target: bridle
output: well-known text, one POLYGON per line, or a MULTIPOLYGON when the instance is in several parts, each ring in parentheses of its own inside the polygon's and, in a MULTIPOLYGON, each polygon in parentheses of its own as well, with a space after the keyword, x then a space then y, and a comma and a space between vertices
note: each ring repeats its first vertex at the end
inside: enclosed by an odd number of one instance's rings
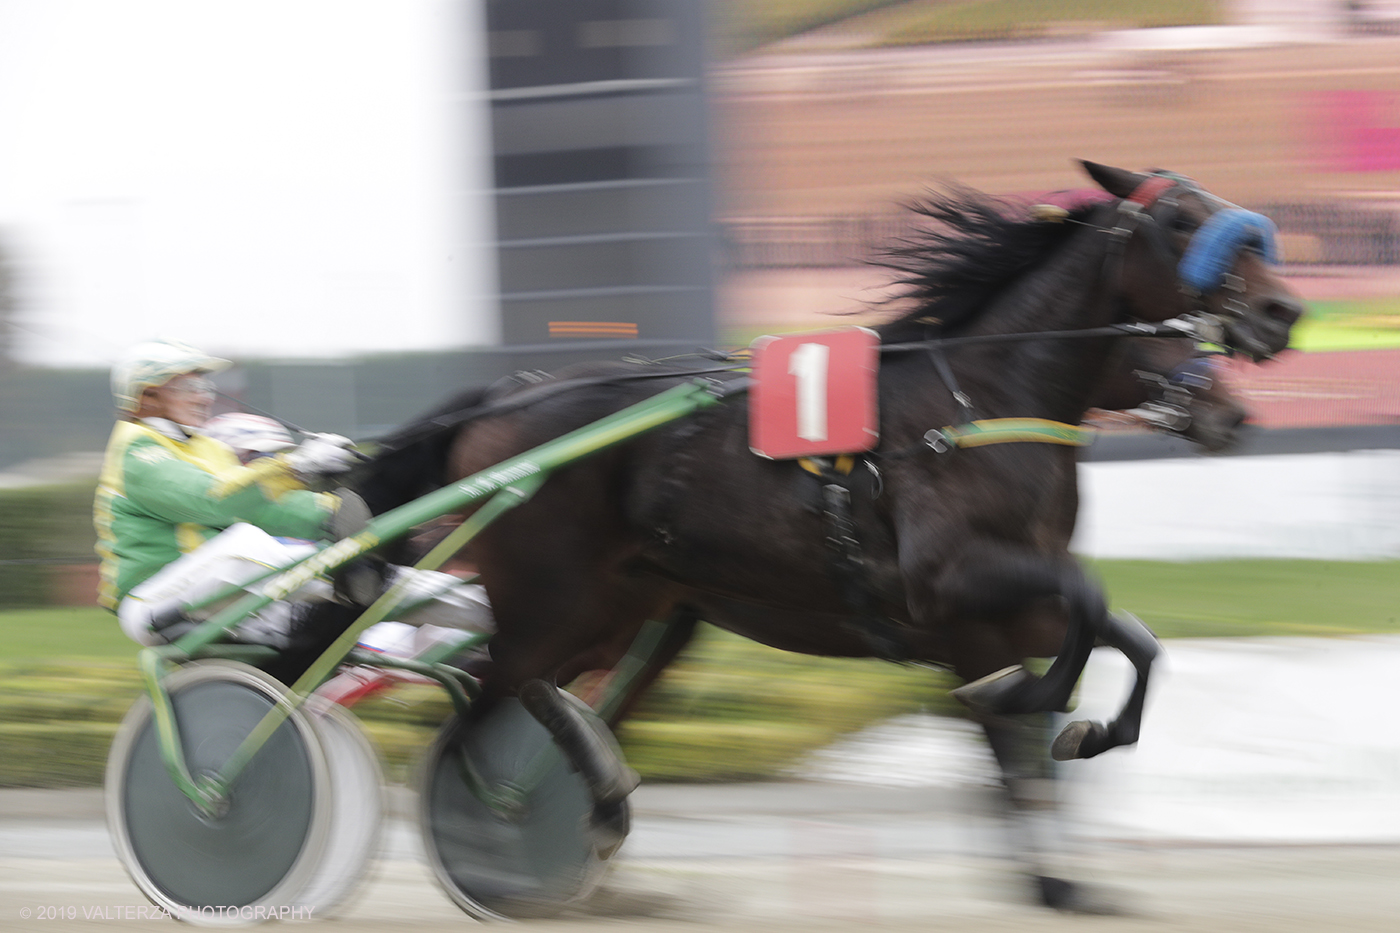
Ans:
POLYGON ((1209 392, 1215 381, 1213 358, 1216 354, 1188 358, 1165 375, 1143 370, 1134 370, 1135 377, 1147 387, 1153 396, 1140 405, 1123 413, 1153 428, 1176 434, 1185 434, 1194 420, 1193 407, 1197 399, 1197 392, 1209 392))
MULTIPOLYGON (((1219 199, 1183 176, 1156 171, 1117 203, 1111 227, 1085 223, 1110 237, 1100 269, 1100 285, 1121 280, 1127 245, 1135 235, 1145 236, 1151 249, 1176 270, 1178 290, 1188 302, 1181 316, 1154 323, 1122 323, 1072 330, 942 337, 881 347, 882 354, 926 349, 937 374, 956 403, 964 423, 926 431, 922 445, 886 453, 884 457, 904 457, 922 448, 945 454, 958 447, 1024 441, 1080 446, 1089 443, 1090 434, 1078 426, 1034 418, 973 420, 973 403, 957 382, 942 352, 945 347, 963 344, 1116 336, 1190 337, 1196 341, 1226 346, 1226 321, 1208 306, 1208 299, 1218 288, 1238 293, 1222 302, 1224 315, 1241 317, 1250 311, 1241 298, 1245 282, 1229 272, 1240 249, 1257 248, 1270 262, 1277 262, 1276 230, 1268 218, 1219 199), (1220 205, 1197 229, 1179 258, 1172 248, 1165 230, 1178 209, 1177 194, 1185 191, 1220 205), (1159 219, 1152 210, 1162 208, 1167 217, 1159 219)), ((1203 357, 1184 362, 1165 377, 1142 371, 1135 373, 1155 390, 1157 396, 1135 410, 1133 415, 1155 427, 1181 434, 1191 425, 1193 389, 1207 390, 1214 384, 1203 357)), ((1066 211, 1054 219, 1067 219, 1066 211)))
POLYGON ((1121 261, 1128 241, 1141 228, 1155 253, 1175 266, 1178 290, 1187 302, 1186 314, 1198 316, 1205 327, 1204 341, 1224 346, 1228 355, 1234 350, 1224 339, 1229 319, 1244 320, 1251 312, 1244 300, 1245 280, 1231 272, 1240 251, 1255 250, 1270 264, 1280 263, 1277 228, 1267 216, 1243 208, 1202 189, 1191 179, 1168 172, 1155 172, 1117 206, 1117 223, 1107 231, 1111 238, 1108 255, 1121 272, 1121 261), (1180 193, 1189 193, 1216 207, 1193 233, 1183 253, 1177 258, 1168 241, 1167 230, 1178 213, 1180 193), (1216 292, 1225 292, 1218 311, 1210 309, 1209 301, 1216 292), (1165 217, 1156 217, 1151 211, 1160 204, 1165 210, 1165 217))

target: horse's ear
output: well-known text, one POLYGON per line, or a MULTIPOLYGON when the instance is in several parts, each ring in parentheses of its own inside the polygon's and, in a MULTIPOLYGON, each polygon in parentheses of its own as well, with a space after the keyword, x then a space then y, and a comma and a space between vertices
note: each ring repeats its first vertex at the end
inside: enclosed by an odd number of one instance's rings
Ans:
POLYGON ((1089 176, 1107 192, 1119 198, 1128 198, 1138 186, 1150 176, 1085 160, 1080 160, 1082 166, 1089 176))

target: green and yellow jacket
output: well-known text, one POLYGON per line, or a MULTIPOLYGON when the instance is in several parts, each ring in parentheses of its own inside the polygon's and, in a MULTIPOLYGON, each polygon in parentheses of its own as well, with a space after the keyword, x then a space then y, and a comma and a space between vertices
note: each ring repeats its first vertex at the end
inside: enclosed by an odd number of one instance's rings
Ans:
POLYGON ((99 602, 113 611, 131 589, 232 524, 245 521, 275 536, 318 539, 339 502, 335 496, 308 491, 280 457, 263 458, 243 467, 227 444, 199 435, 188 436, 171 422, 151 418, 148 422, 117 422, 107 447, 94 506, 102 579, 99 602))

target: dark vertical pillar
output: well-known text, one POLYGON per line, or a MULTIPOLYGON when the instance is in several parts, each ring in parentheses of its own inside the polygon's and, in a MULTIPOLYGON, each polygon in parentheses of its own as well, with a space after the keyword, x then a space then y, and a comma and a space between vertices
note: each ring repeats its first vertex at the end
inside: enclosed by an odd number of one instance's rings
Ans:
POLYGON ((714 343, 713 277, 708 120, 704 80, 705 0, 486 0, 502 340, 505 348, 541 364, 586 350, 599 357, 634 349, 677 349, 714 343))

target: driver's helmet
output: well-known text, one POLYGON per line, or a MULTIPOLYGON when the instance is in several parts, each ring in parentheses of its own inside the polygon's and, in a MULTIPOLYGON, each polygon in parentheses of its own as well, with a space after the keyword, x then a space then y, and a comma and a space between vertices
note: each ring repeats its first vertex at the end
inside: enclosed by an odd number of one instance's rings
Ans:
POLYGON ((231 365, 230 361, 211 356, 189 345, 176 341, 158 340, 139 344, 129 349, 122 359, 114 365, 111 374, 111 387, 116 406, 119 410, 129 413, 137 411, 142 393, 148 388, 158 387, 179 376, 191 373, 210 373, 224 370, 231 365))
POLYGON ((270 417, 240 412, 230 412, 215 416, 199 428, 199 433, 224 443, 231 447, 242 462, 246 463, 258 457, 289 449, 295 445, 292 435, 283 425, 270 417))

